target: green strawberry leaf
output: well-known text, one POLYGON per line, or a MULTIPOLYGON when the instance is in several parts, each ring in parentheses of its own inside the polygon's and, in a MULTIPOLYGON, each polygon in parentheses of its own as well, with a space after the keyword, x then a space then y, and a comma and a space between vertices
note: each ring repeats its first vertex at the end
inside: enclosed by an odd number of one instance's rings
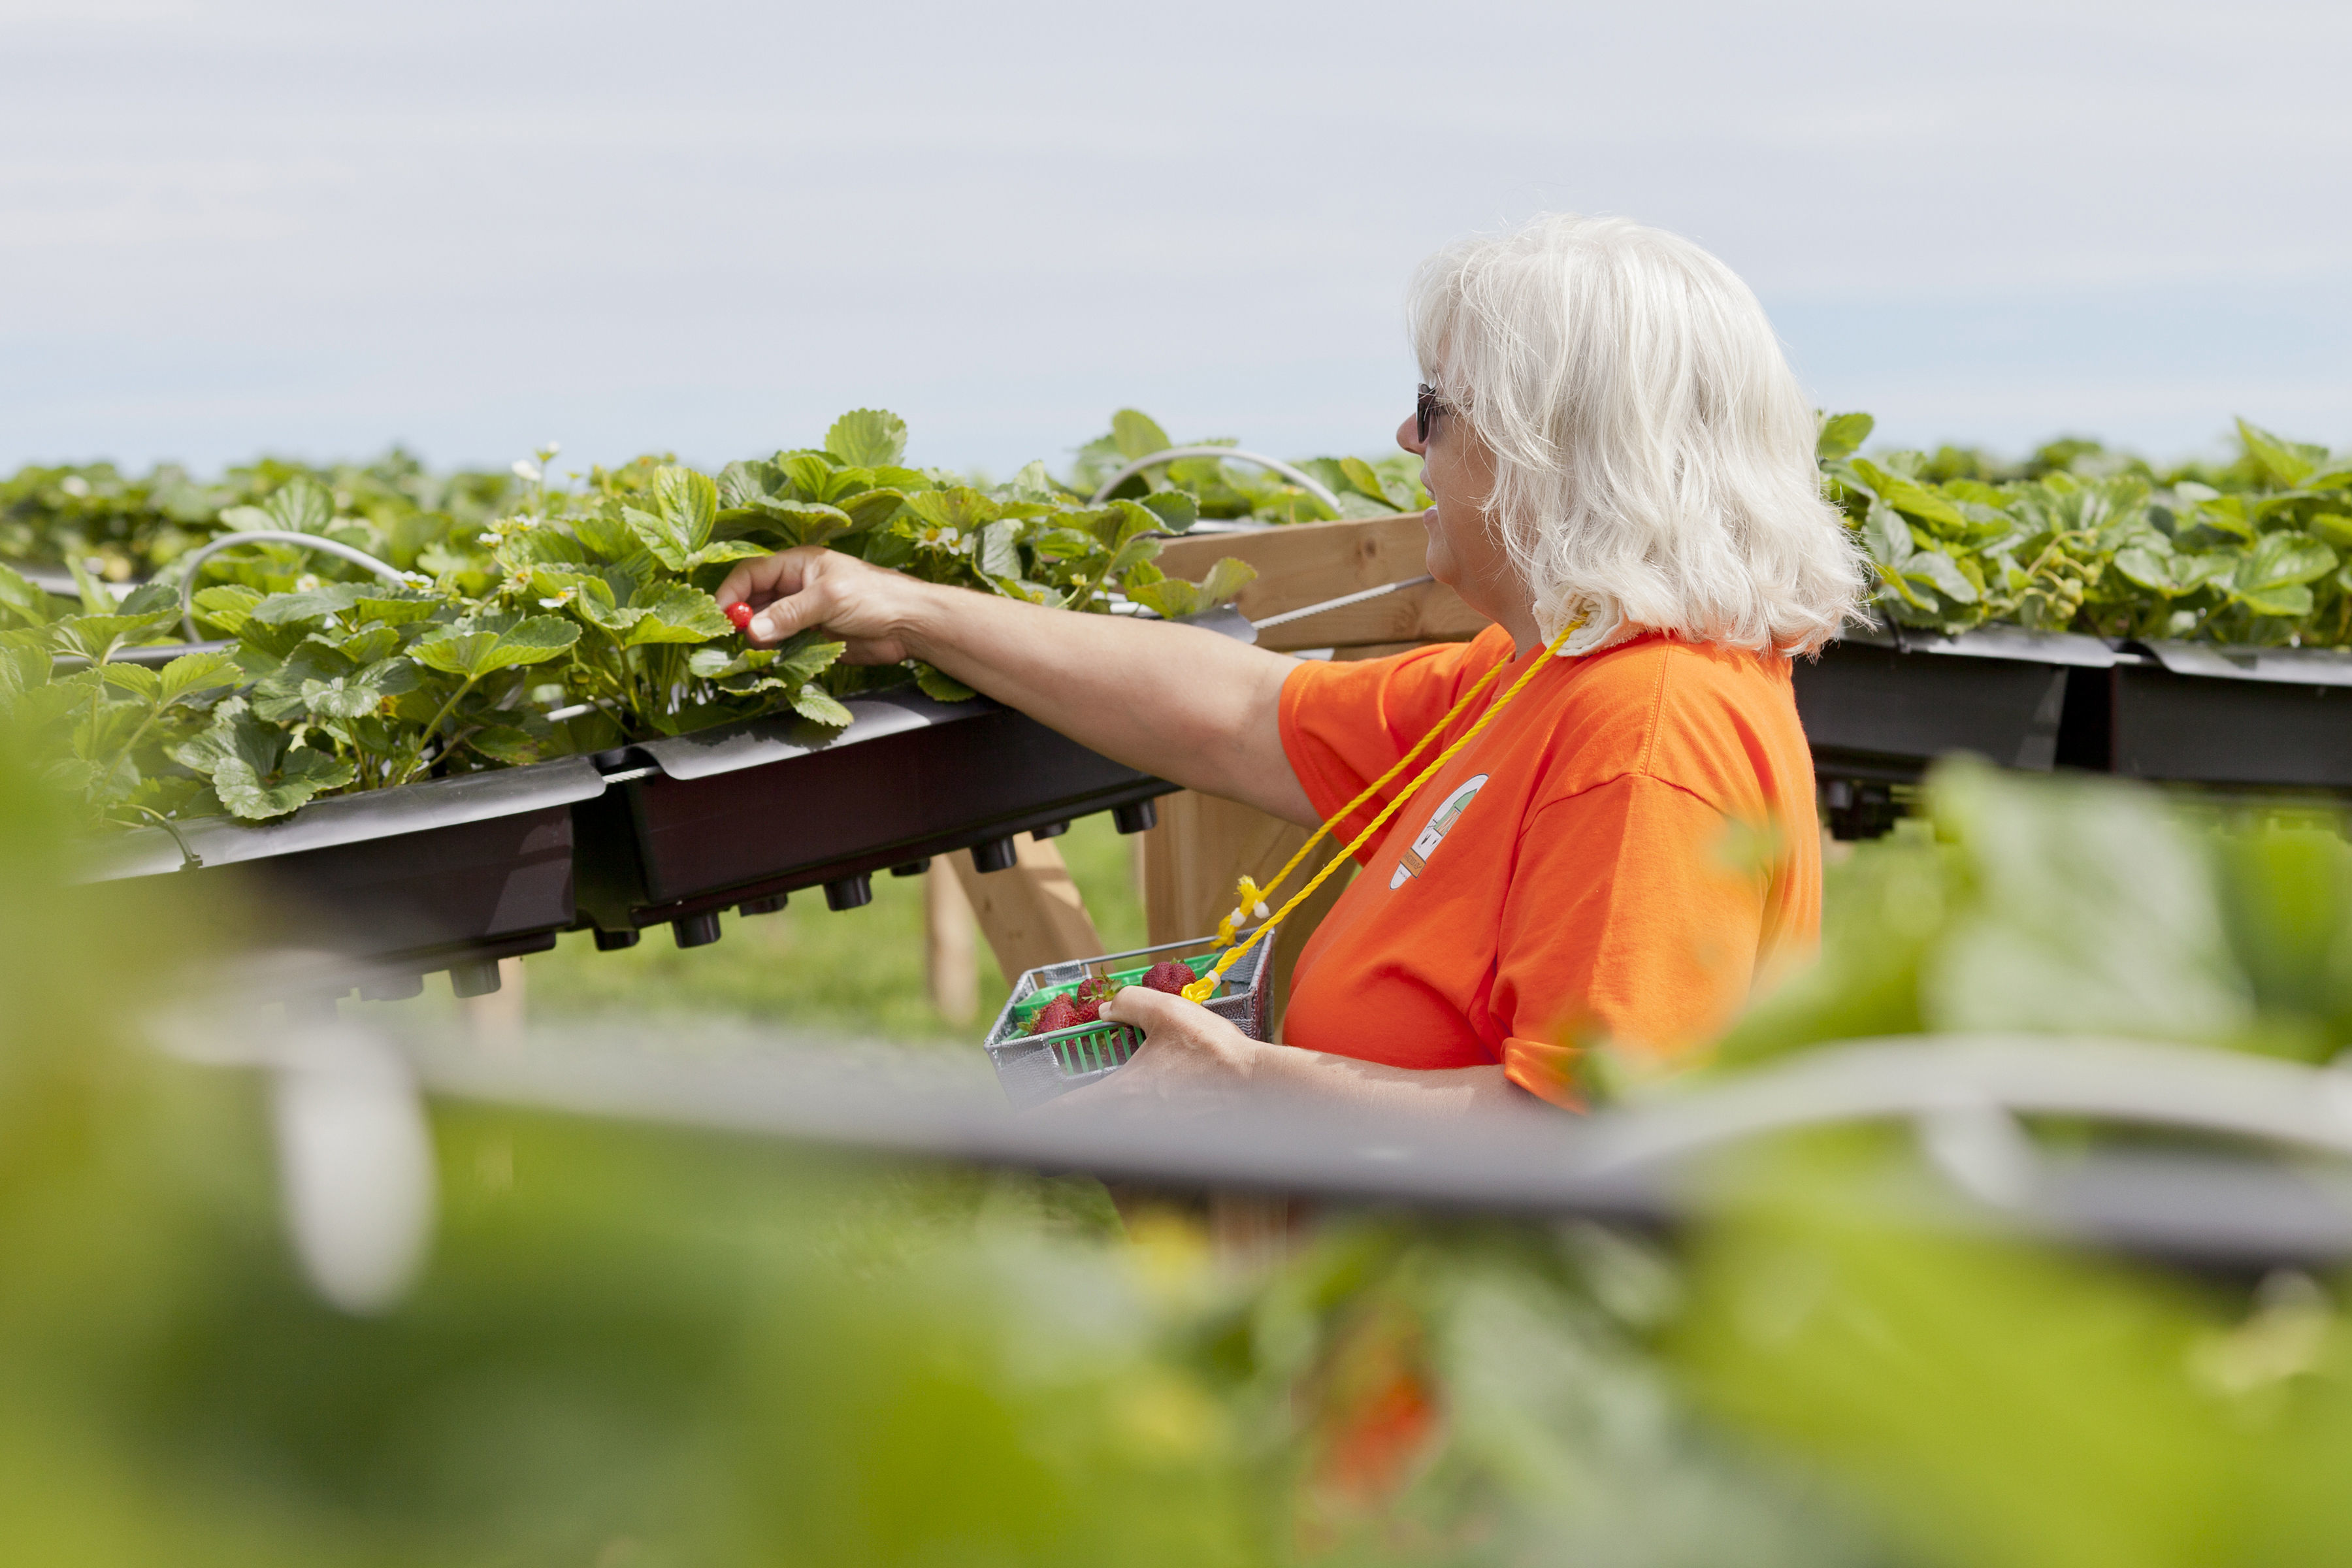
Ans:
POLYGON ((404 640, 398 627, 378 624, 371 624, 359 630, 343 636, 313 634, 305 640, 333 649, 356 664, 365 665, 388 657, 398 651, 404 640))
POLYGON ((269 595, 250 611, 250 618, 266 625, 289 626, 306 621, 328 619, 352 608, 381 590, 374 584, 331 584, 310 591, 269 595))
POLYGON ((562 655, 577 642, 581 630, 576 625, 550 616, 523 618, 483 616, 471 627, 463 623, 436 631, 414 645, 408 657, 427 668, 475 680, 501 668, 541 663, 562 655))
POLYGON ((1874 417, 1865 413, 1846 413, 1822 416, 1817 439, 1817 461, 1825 463, 1852 456, 1874 429, 1874 417))
POLYGON ((651 492, 655 510, 649 512, 634 507, 625 507, 622 515, 637 540, 665 566, 675 572, 688 571, 691 558, 709 542, 717 515, 717 490, 710 478, 681 467, 666 465, 656 469, 651 492))
POLYGON ((157 671, 141 666, 108 664, 100 667, 99 671, 105 684, 131 692, 151 705, 155 702, 161 678, 157 671))
MULTIPOLYGON (((941 672, 927 663, 917 661, 915 665, 915 680, 919 689, 932 700, 945 703, 956 703, 971 700, 979 695, 974 689, 941 672)), ((800 710, 805 714, 808 710, 803 707, 800 710)))
POLYGON ((212 786, 223 803, 237 816, 253 821, 290 814, 320 793, 348 785, 356 774, 352 763, 305 746, 288 747, 278 768, 265 773, 242 757, 225 759, 211 773, 212 786))
POLYGON ((63 651, 87 658, 94 664, 103 664, 125 645, 147 639, 147 635, 162 629, 178 618, 175 613, 167 611, 144 615, 89 615, 52 622, 47 630, 54 645, 63 651))
POLYGON ((55 617, 56 598, 47 591, 32 584, 13 569, 0 563, 0 616, 15 619, 31 626, 44 626, 55 617))
POLYGON ((2311 614, 2315 602, 2310 587, 2299 584, 2290 584, 2234 591, 2231 597, 2261 615, 2289 617, 2299 617, 2311 614))
POLYGON ((85 616, 104 616, 115 613, 120 608, 118 600, 89 572, 78 556, 68 556, 66 563, 76 587, 85 616))
POLYGON ((1973 605, 1982 597, 1979 586, 1968 578, 1952 558, 1937 551, 1919 551, 1905 563, 1903 573, 1905 576, 1915 581, 1922 579, 1944 597, 1963 605, 1973 605))
POLYGON ((212 724, 203 732, 167 751, 172 759, 197 773, 209 778, 224 762, 237 759, 259 774, 274 770, 288 739, 284 731, 256 720, 242 702, 233 700, 215 709, 212 724))
POLYGON ((521 727, 501 724, 487 724, 466 733, 462 744, 487 757, 508 765, 524 765, 538 761, 545 752, 545 744, 521 727))
POLYGON ((2203 586, 2212 574, 2211 557, 2163 552, 2146 546, 2132 546, 2117 551, 2111 562, 2118 572, 2132 582, 2168 598, 2193 592, 2203 586))
POLYGON ((1215 562, 1200 584, 1201 608, 1212 608, 1230 601, 1258 576, 1256 569, 1244 561, 1232 557, 1223 557, 1215 562))
POLYGON ((1200 514, 1197 498, 1186 490, 1171 489, 1153 493, 1139 499, 1138 503, 1153 513, 1165 531, 1181 534, 1189 531, 1198 521, 1200 514))
POLYGON ((1357 494, 1374 502, 1384 511, 1400 511, 1405 510, 1411 495, 1389 482, 1364 459, 1354 456, 1339 458, 1337 465, 1350 489, 1357 494))
POLYGON ((1125 461, 1133 461, 1171 448, 1175 445, 1158 424, 1139 410, 1120 409, 1112 416, 1111 438, 1125 461))
POLYGON ((2271 484, 2286 489, 2298 488, 2317 470, 2327 456, 2325 448, 2287 442, 2240 418, 2235 422, 2247 457, 2271 484))
POLYGON ((245 678, 233 658, 224 652, 214 650, 180 656, 168 662, 161 669, 157 698, 160 704, 168 704, 204 690, 234 686, 245 678))
POLYGON ((2263 535, 2238 562, 2230 584, 2231 595, 2264 615, 2298 616, 2310 614, 2313 597, 2305 584, 2326 576, 2337 568, 2338 557, 2331 546, 2310 535, 2291 531, 2263 535))
POLYGON ((824 444, 825 451, 844 464, 865 468, 896 464, 903 454, 908 437, 908 427, 899 416, 885 410, 857 409, 842 415, 827 431, 824 444))
POLYGON ((1966 532, 1969 521, 1950 500, 1902 475, 1889 471, 1867 460, 1856 458, 1850 466, 1886 505, 1943 531, 1966 532))
POLYGON ((1863 544, 1873 561, 1885 567, 1900 567, 1915 552, 1916 547, 1909 527, 1895 511, 1882 501, 1874 500, 1869 507, 1859 531, 1863 544))
POLYGON ((323 679, 305 679, 299 688, 302 700, 310 713, 320 718, 354 720, 377 712, 384 700, 415 689, 421 679, 415 664, 404 658, 388 658, 348 674, 323 679))
POLYGON ((2244 542, 2252 543, 2255 537, 2254 521, 2251 518, 2244 497, 2232 495, 2200 500, 2194 510, 2195 523, 2244 542))
POLYGON ((1163 617, 1171 620, 1181 619, 1194 614, 1201 606, 1199 591, 1195 584, 1181 579, 1163 578, 1150 583, 1129 583, 1125 591, 1130 599, 1150 608, 1163 617))
POLYGON ((1018 578, 1022 571, 1022 563, 1016 542, 1020 525, 1000 521, 987 524, 981 528, 974 555, 975 564, 983 574, 995 579, 1018 578))
MULTIPOLYGON (((856 520, 848 510, 822 502, 761 496, 739 511, 728 514, 729 519, 741 519, 732 526, 747 529, 760 528, 779 537, 786 547, 822 544, 859 526, 856 520)), ((895 498, 889 510, 896 510, 895 498)))
POLYGON ((643 547, 616 505, 604 509, 573 517, 571 521, 574 533, 593 555, 609 562, 621 562, 643 547))
POLYGON ((804 718, 829 727, 845 727, 853 721, 855 715, 820 686, 811 683, 803 686, 790 700, 793 709, 804 718))
POLYGON ((333 519, 333 498, 326 488, 307 476, 297 475, 265 500, 259 510, 263 516, 262 527, 298 532, 322 533, 333 519))
POLYGON ((735 629, 709 595, 678 583, 650 584, 639 593, 630 607, 640 614, 621 639, 625 647, 657 643, 701 643, 730 635, 735 629))
POLYGON ((236 637, 264 596, 258 590, 239 584, 205 587, 194 594, 192 601, 200 622, 212 626, 228 637, 236 637))

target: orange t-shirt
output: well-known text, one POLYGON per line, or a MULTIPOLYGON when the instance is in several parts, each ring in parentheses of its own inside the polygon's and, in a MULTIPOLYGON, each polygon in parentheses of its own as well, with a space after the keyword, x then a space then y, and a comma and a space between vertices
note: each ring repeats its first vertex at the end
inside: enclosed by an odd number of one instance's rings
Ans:
MULTIPOLYGON (((1578 1103, 1568 1073, 1580 1037, 1665 1054, 1706 1040, 1739 1009, 1761 967, 1818 941, 1821 874, 1811 760, 1794 705, 1789 659, 1649 634, 1581 658, 1556 658, 1364 848, 1360 871, 1305 948, 1295 973, 1283 1036, 1288 1045, 1417 1069, 1500 1064, 1522 1088, 1565 1105, 1578 1103)), ((1497 660, 1510 665, 1391 792, 1459 734, 1526 668, 1504 629, 1491 626, 1474 640, 1357 663, 1301 663, 1281 689, 1280 734, 1286 755, 1318 814, 1329 817, 1397 760, 1497 660)), ((1350 839, 1391 795, 1383 794, 1335 830, 1350 839)))

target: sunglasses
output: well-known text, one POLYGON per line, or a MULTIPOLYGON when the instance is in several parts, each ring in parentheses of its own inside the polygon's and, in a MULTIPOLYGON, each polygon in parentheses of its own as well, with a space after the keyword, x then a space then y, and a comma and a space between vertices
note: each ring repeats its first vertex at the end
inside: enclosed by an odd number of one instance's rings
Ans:
POLYGON ((1439 413, 1446 411, 1447 405, 1434 388, 1426 384, 1421 384, 1417 389, 1415 410, 1416 440, 1425 444, 1428 439, 1433 421, 1439 413))

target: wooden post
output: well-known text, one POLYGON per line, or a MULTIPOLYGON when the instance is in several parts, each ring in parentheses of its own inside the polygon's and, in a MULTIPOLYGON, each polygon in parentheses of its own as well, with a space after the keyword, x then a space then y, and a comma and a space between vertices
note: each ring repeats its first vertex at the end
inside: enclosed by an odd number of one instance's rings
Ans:
MULTIPOLYGON (((1240 533, 1190 536, 1170 542, 1156 561, 1171 576, 1200 577, 1217 558, 1230 555, 1249 563, 1260 574, 1235 600, 1240 611, 1253 620, 1425 574, 1426 531, 1419 512, 1388 517, 1290 525, 1240 533)), ((1466 640, 1488 623, 1444 584, 1427 584, 1264 631, 1258 645, 1276 650, 1466 640)))
POLYGON ((1100 954, 1105 949, 1078 889, 1056 847, 1024 834, 1016 839, 1017 865, 1000 872, 979 872, 968 849, 946 858, 1009 985, 1025 971, 1044 964, 1100 954))
POLYGON ((953 869, 936 862, 924 876, 926 926, 926 983, 931 1005, 945 1021, 959 1025, 970 1023, 978 1012, 978 975, 973 910, 953 869))
MULTIPOLYGON (((1220 555, 1237 555, 1261 574, 1236 600, 1241 612, 1257 619, 1425 573, 1426 531, 1419 512, 1389 517, 1286 526, 1252 532, 1187 537, 1168 543, 1157 560, 1171 575, 1198 576, 1220 555)), ((1207 935, 1234 906, 1235 882, 1244 872, 1263 882, 1303 843, 1308 832, 1234 802, 1187 793, 1161 799, 1159 826, 1143 837, 1139 875, 1152 942, 1207 935)), ((1264 631, 1258 645, 1276 651, 1328 647, 1339 661, 1374 658, 1475 636, 1489 624, 1446 586, 1431 583, 1264 631)), ((1274 976, 1276 1017, 1286 1009, 1292 970, 1308 938, 1355 874, 1352 863, 1335 874, 1276 933, 1274 976)), ((1341 847, 1328 840, 1276 895, 1274 903, 1293 892, 1341 847)))
POLYGON ((526 971, 522 958, 509 957, 499 961, 499 990, 459 1000, 460 1012, 476 1044, 496 1049, 512 1049, 520 1047, 528 1025, 526 971))
MULTIPOLYGON (((1176 942, 1208 935, 1234 906, 1236 880, 1244 872, 1262 882, 1281 868, 1311 831, 1236 802, 1188 791, 1160 798, 1159 824, 1142 837, 1142 897, 1150 942, 1176 942)), ((1351 864, 1333 875, 1275 933, 1272 1005, 1279 1039, 1279 1021, 1287 1005, 1291 973, 1308 938, 1354 876, 1351 864)), ((1339 847, 1327 840, 1273 897, 1276 906, 1298 889, 1339 847)))

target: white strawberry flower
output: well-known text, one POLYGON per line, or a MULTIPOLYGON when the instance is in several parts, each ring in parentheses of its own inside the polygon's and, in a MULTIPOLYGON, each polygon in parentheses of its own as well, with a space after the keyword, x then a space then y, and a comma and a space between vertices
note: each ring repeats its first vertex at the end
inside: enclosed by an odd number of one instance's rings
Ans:
POLYGON ((518 458, 510 465, 512 473, 526 482, 535 484, 541 482, 543 477, 542 469, 530 458, 518 458))

